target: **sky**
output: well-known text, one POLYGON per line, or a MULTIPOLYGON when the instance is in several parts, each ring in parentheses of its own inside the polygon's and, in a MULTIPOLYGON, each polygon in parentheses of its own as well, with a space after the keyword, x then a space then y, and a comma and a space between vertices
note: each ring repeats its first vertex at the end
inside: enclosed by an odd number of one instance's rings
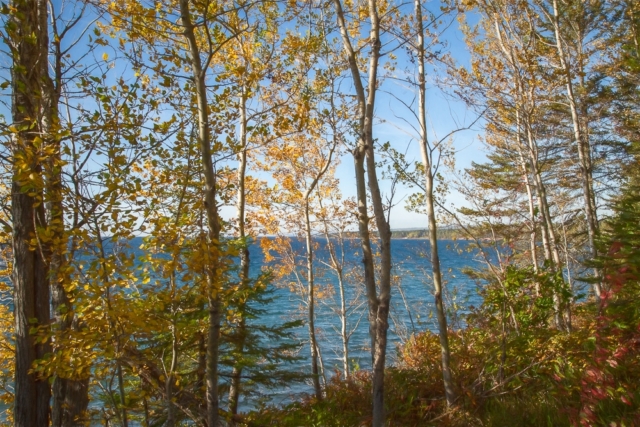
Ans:
MULTIPOLYGON (((467 127, 476 122, 470 129, 456 132, 451 139, 455 153, 455 166, 458 171, 471 165, 471 161, 482 162, 485 158, 481 143, 478 137, 482 130, 482 120, 478 120, 477 112, 470 109, 463 102, 445 94, 435 82, 434 72, 443 77, 444 71, 442 66, 430 67, 427 82, 427 110, 428 132, 431 141, 438 141, 455 130, 467 127)), ((375 114, 377 118, 373 136, 381 143, 389 141, 397 151, 406 152, 406 159, 412 162, 420 160, 420 150, 415 138, 416 134, 410 123, 415 123, 409 111, 389 93, 407 100, 414 96, 406 86, 388 78, 377 93, 375 114)), ((427 220, 426 215, 407 211, 405 207, 406 198, 416 190, 400 186, 396 192, 390 218, 391 229, 416 228, 426 228, 427 220)), ((439 37, 446 42, 446 48, 442 49, 442 53, 448 52, 455 60, 458 65, 468 67, 470 63, 470 58, 463 35, 456 20, 439 37)), ((355 184, 352 158, 344 157, 336 173, 341 182, 341 191, 348 196, 355 196, 355 184)), ((460 206, 465 204, 464 198, 452 189, 446 197, 445 204, 449 206, 460 206)), ((399 57, 396 74, 399 78, 411 64, 399 57)), ((452 179, 450 172, 442 165, 439 170, 445 179, 452 179)), ((388 182, 381 182, 381 188, 388 193, 390 186, 388 182)), ((439 2, 429 2, 426 7, 439 8, 439 2)), ((474 21, 477 17, 471 16, 474 21)))
MULTIPOLYGON (((390 142, 395 149, 406 154, 407 160, 416 161, 420 159, 420 151, 415 139, 415 132, 411 127, 412 116, 390 93, 410 100, 413 96, 407 88, 397 81, 386 79, 378 91, 375 113, 377 119, 374 130, 374 137, 381 143, 390 142)), ((476 112, 467 109, 463 103, 445 95, 434 83, 433 72, 437 70, 432 68, 428 79, 427 110, 429 125, 429 135, 432 141, 439 139, 456 129, 467 126, 476 119, 476 112)), ((463 169, 469 166, 472 161, 482 161, 484 156, 478 137, 482 125, 479 121, 472 129, 456 133, 452 139, 455 150, 456 168, 463 169)), ((392 229, 413 228, 424 228, 427 222, 426 216, 408 211, 404 208, 406 200, 413 190, 399 186, 396 193, 390 219, 392 229)), ((454 20, 440 38, 446 42, 447 48, 442 50, 449 53, 459 65, 469 66, 469 55, 458 22, 454 20)), ((341 182, 340 189, 345 197, 355 196, 355 185, 352 155, 345 155, 335 173, 341 182)), ((399 55, 398 62, 395 73, 395 77, 402 77, 405 72, 415 72, 414 67, 399 55)), ((446 198, 447 204, 461 205, 465 202, 459 194, 452 192, 446 198)), ((227 207, 222 210, 223 216, 229 219, 235 215, 235 207, 227 207)), ((114 54, 116 46, 105 46, 104 52, 96 51, 93 55, 114 54)), ((427 8, 437 11, 440 5, 438 1, 426 2, 427 8)), ((59 10, 65 3, 61 0, 53 0, 54 9, 59 10)), ((389 193, 389 182, 382 181, 381 187, 384 193, 389 193)), ((6 74, 8 68, 8 57, 5 53, 2 65, 6 74)), ((441 173, 447 178, 447 171, 441 168, 441 173)), ((5 106, 5 115, 10 116, 5 106)), ((77 28, 86 28, 82 24, 77 28)), ((93 57, 85 60, 91 62, 93 57)), ((126 72, 131 72, 129 66, 126 72)), ((92 20, 88 19, 87 24, 92 20)))

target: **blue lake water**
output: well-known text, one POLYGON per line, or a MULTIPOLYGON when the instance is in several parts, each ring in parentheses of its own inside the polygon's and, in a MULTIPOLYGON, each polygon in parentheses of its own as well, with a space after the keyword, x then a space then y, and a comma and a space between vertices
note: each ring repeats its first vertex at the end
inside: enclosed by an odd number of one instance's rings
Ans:
MULTIPOLYGON (((435 331, 437 327, 434 310, 428 240, 419 239, 393 239, 392 244, 393 282, 389 326, 388 364, 394 364, 397 346, 413 334, 428 330, 435 331)), ((318 239, 317 243, 315 271, 318 290, 321 294, 316 303, 316 331, 327 377, 342 369, 342 342, 339 334, 340 318, 335 310, 339 308, 339 294, 335 274, 322 263, 330 261, 325 240, 318 239)), ((469 242, 440 240, 438 246, 446 290, 445 301, 449 315, 449 325, 454 328, 463 326, 461 315, 468 311, 468 306, 477 306, 481 304, 476 282, 461 272, 462 268, 481 267, 481 263, 468 250, 469 242)), ((259 319, 262 324, 275 324, 293 319, 306 319, 306 310, 301 295, 291 291, 287 283, 296 282, 294 275, 275 282, 274 301, 269 305, 267 314, 259 319)), ((367 369, 371 364, 366 298, 362 295, 360 299, 361 306, 349 315, 349 327, 354 329, 350 342, 350 362, 352 366, 367 369)), ((303 393, 312 393, 312 386, 304 384, 269 392, 273 403, 285 402, 303 393)), ((357 240, 349 242, 344 256, 347 269, 352 267, 360 273, 362 262, 357 240)), ((297 365, 295 369, 311 372, 307 329, 306 325, 296 330, 296 334, 307 343, 302 347, 300 355, 304 357, 297 365)), ((251 257, 251 273, 254 277, 266 264, 261 250, 256 243, 250 247, 251 257)), ((346 300, 353 300, 361 281, 356 278, 346 282, 346 300)), ((293 251, 298 253, 300 264, 304 263, 304 243, 292 239, 291 244, 293 251)), ((305 270, 301 269, 301 285, 306 286, 304 279, 305 270)), ((251 406, 251 402, 245 402, 243 410, 251 406)))
MULTIPOLYGON (((421 239, 393 239, 392 244, 393 282, 388 336, 387 365, 395 362, 396 348, 413 333, 437 329, 433 300, 428 241, 421 239)), ((339 308, 339 296, 336 277, 323 263, 329 261, 329 254, 326 248, 326 242, 320 238, 317 242, 315 270, 318 291, 323 295, 318 295, 316 313, 316 332, 327 378, 342 367, 342 343, 339 333, 341 320, 335 310, 339 308)), ((445 301, 451 328, 463 327, 463 319, 458 317, 468 311, 468 307, 481 305, 481 300, 477 292, 477 284, 461 272, 463 268, 483 266, 469 249, 469 242, 441 240, 438 244, 445 287, 445 301)), ((291 290, 287 283, 294 281, 294 276, 274 281, 273 301, 266 307, 267 312, 255 321, 262 324, 275 325, 295 319, 306 319, 306 312, 301 295, 291 290)), ((368 332, 367 303, 363 293, 359 300, 359 305, 350 312, 348 328, 353 330, 349 346, 351 367, 358 369, 367 369, 371 366, 370 341, 368 332)), ((352 302, 362 284, 356 275, 361 274, 362 264, 357 240, 351 240, 345 246, 345 271, 355 271, 355 276, 345 281, 346 299, 352 302)), ((298 383, 281 389, 264 391, 270 403, 277 404, 287 402, 299 397, 303 393, 312 393, 311 384, 298 383)), ((295 329, 296 336, 304 343, 300 351, 301 359, 293 364, 282 368, 311 374, 307 325, 295 329)), ((278 262, 267 263, 258 242, 250 246, 251 276, 257 277, 263 268, 268 268, 278 262)), ((300 264, 304 266, 304 243, 291 239, 291 246, 300 264)), ((138 237, 129 242, 128 248, 134 256, 141 255, 138 249, 142 240, 138 237)), ((254 407, 255 401, 241 401, 240 410, 245 411, 254 407)), ((99 401, 93 401, 92 406, 99 405, 99 401)), ((302 285, 306 286, 303 275, 302 285)))

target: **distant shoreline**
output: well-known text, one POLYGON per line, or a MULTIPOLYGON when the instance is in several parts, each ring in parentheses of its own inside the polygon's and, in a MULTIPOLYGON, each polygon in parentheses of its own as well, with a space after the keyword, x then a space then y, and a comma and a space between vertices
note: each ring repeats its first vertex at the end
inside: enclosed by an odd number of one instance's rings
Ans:
MULTIPOLYGON (((439 241, 473 241, 474 239, 463 237, 438 236, 437 239, 439 241)), ((428 241, 430 237, 411 237, 393 236, 392 234, 391 240, 423 240, 428 241)), ((358 236, 344 236, 343 239, 346 240, 358 240, 361 238, 358 236)), ((255 237, 258 239, 265 238, 273 238, 278 237, 273 235, 264 235, 255 237)), ((320 240, 324 240, 326 236, 320 235, 315 235, 314 239, 320 240)), ((285 237, 295 238, 295 236, 287 236, 285 237)), ((485 239, 478 239, 482 241, 485 239)))
MULTIPOLYGON (((429 238, 427 237, 393 237, 392 235, 391 239, 394 240, 429 240, 429 238)), ((449 238, 439 237, 438 236, 437 240, 443 240, 464 241, 471 241, 474 239, 462 237, 449 238)), ((356 238, 350 238, 353 239, 358 239, 356 238)))
MULTIPOLYGON (((396 237, 392 236, 390 240, 412 240, 429 241, 429 237, 396 237)), ((458 237, 453 238, 449 237, 438 237, 437 240, 440 241, 474 241, 470 238, 458 237)), ((345 240, 359 240, 359 237, 344 237, 345 240)), ((319 239, 325 239, 322 235, 319 239)), ((271 235, 266 237, 272 237, 271 235)))

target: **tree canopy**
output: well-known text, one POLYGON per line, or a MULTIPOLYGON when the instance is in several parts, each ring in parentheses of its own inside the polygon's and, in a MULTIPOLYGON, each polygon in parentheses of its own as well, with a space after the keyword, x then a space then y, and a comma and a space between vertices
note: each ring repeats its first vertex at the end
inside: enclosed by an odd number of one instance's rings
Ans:
MULTIPOLYGON (((0 189, 0 422, 17 426, 138 425, 419 425, 440 420, 451 425, 504 425, 519 403, 557 425, 636 425, 640 406, 638 358, 638 248, 640 113, 640 6, 632 0, 477 0, 403 3, 384 0, 336 0, 320 2, 160 0, 71 1, 13 0, 0 6, 2 26, 0 189), (392 299, 405 298, 394 261, 393 238, 428 238, 428 294, 432 294, 437 327, 407 338, 393 367, 389 367, 389 330, 394 314, 392 299), (463 327, 451 328, 459 313, 441 269, 438 240, 462 240, 483 264, 465 272, 478 283, 480 307, 464 307, 463 327), (368 327, 371 371, 356 369, 350 361, 351 337, 363 318, 368 327), (278 408, 260 397, 307 380, 314 391, 278 408), (284 288, 301 303, 279 323, 263 321, 284 288), (321 340, 340 342, 341 368, 333 375, 321 350, 321 340), (323 304, 339 319, 341 328, 323 329, 318 317, 323 304), (421 224, 400 224, 393 219, 401 207, 419 214, 421 224), (475 156, 460 167, 460 147, 472 144, 475 156), (465 39, 466 49, 450 47, 456 36, 465 39), (442 124, 438 118, 448 109, 453 117, 442 124)), ((537 415, 521 425, 539 425, 537 415)))

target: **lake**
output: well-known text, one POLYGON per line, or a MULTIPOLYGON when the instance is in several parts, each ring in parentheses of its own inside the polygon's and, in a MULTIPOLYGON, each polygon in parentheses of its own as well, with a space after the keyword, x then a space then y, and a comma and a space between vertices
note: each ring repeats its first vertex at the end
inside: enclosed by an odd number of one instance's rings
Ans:
MULTIPOLYGON (((433 301, 430 262, 428 258, 429 241, 421 239, 393 239, 392 244, 393 282, 388 337, 387 364, 392 365, 396 358, 396 347, 413 334, 428 330, 435 331, 437 327, 433 301)), ((318 238, 316 254, 316 278, 319 291, 323 294, 317 298, 316 320, 317 335, 327 377, 342 369, 342 344, 339 333, 340 319, 335 311, 339 306, 339 294, 336 288, 336 276, 322 263, 330 260, 325 241, 318 238)), ((464 325, 460 315, 466 313, 469 306, 479 306, 482 302, 476 290, 476 283, 461 272, 463 268, 482 266, 469 250, 469 241, 440 240, 438 244, 445 286, 445 302, 451 327, 458 328, 464 325)), ((266 307, 267 312, 257 320, 260 324, 275 325, 294 319, 306 319, 301 297, 282 283, 292 281, 291 277, 274 282, 273 301, 266 307)), ((349 317, 350 327, 354 329, 350 341, 350 364, 353 369, 368 369, 371 363, 366 300, 363 295, 359 301, 359 306, 353 309, 349 317)), ((293 385, 277 390, 264 390, 269 402, 275 404, 285 403, 313 391, 310 383, 293 385)), ((307 325, 296 329, 295 333, 304 344, 300 352, 301 360, 283 368, 311 374, 307 325)), ((351 240, 346 243, 345 258, 346 268, 361 274, 361 258, 357 240, 351 240)), ((251 277, 257 277, 262 269, 277 262, 267 263, 257 242, 250 246, 251 260, 251 277)), ((362 282, 356 278, 346 282, 346 300, 353 300, 362 282)), ((129 241, 128 249, 136 256, 140 255, 141 237, 129 241)), ((291 248, 302 257, 304 253, 304 243, 291 239, 291 248)), ((255 401, 240 401, 240 411, 253 409, 255 401)), ((95 400, 90 405, 98 409, 101 401, 95 400)), ((0 404, 0 411, 7 408, 0 404)))
MULTIPOLYGON (((412 335, 426 330, 437 331, 433 299, 430 262, 428 257, 429 241, 422 239, 393 239, 392 244, 393 282, 391 302, 387 365, 393 364, 396 358, 396 347, 412 335)), ((317 336, 327 377, 331 376, 335 370, 342 370, 342 342, 339 334, 340 318, 336 311, 339 307, 339 295, 336 276, 324 263, 330 261, 325 239, 318 239, 316 253, 316 281, 321 295, 317 298, 316 320, 317 336)), ((481 267, 481 263, 468 250, 470 242, 464 241, 441 240, 438 244, 445 288, 445 300, 450 326, 456 328, 463 326, 463 319, 459 316, 468 312, 468 306, 479 306, 482 302, 476 290, 476 282, 461 272, 462 268, 481 267)), ((267 314, 261 317, 260 322, 266 324, 274 324, 295 319, 306 319, 306 309, 300 295, 290 289, 287 283, 296 282, 294 275, 274 282, 274 301, 269 305, 267 314)), ((353 368, 368 369, 371 364, 366 298, 362 295, 360 299, 361 306, 350 313, 349 322, 354 331, 350 339, 350 361, 353 368)), ((298 384, 285 389, 268 392, 273 403, 287 402, 303 393, 312 393, 311 385, 298 384)), ((306 325, 295 332, 305 344, 299 353, 304 358, 296 364, 295 368, 311 373, 308 339, 308 330, 306 325)), ((357 240, 347 241, 345 253, 345 264, 359 272, 362 264, 357 240)), ((259 245, 254 242, 251 246, 251 275, 255 277, 266 264, 259 245)), ((346 284, 346 300, 354 299, 361 281, 356 279, 346 284)), ((291 239, 292 251, 298 254, 303 265, 304 243, 291 239)), ((244 402, 243 410, 251 408, 251 402, 244 402)), ((307 286, 303 279, 300 285, 307 286)), ((304 270, 300 270, 304 279, 304 270)))

